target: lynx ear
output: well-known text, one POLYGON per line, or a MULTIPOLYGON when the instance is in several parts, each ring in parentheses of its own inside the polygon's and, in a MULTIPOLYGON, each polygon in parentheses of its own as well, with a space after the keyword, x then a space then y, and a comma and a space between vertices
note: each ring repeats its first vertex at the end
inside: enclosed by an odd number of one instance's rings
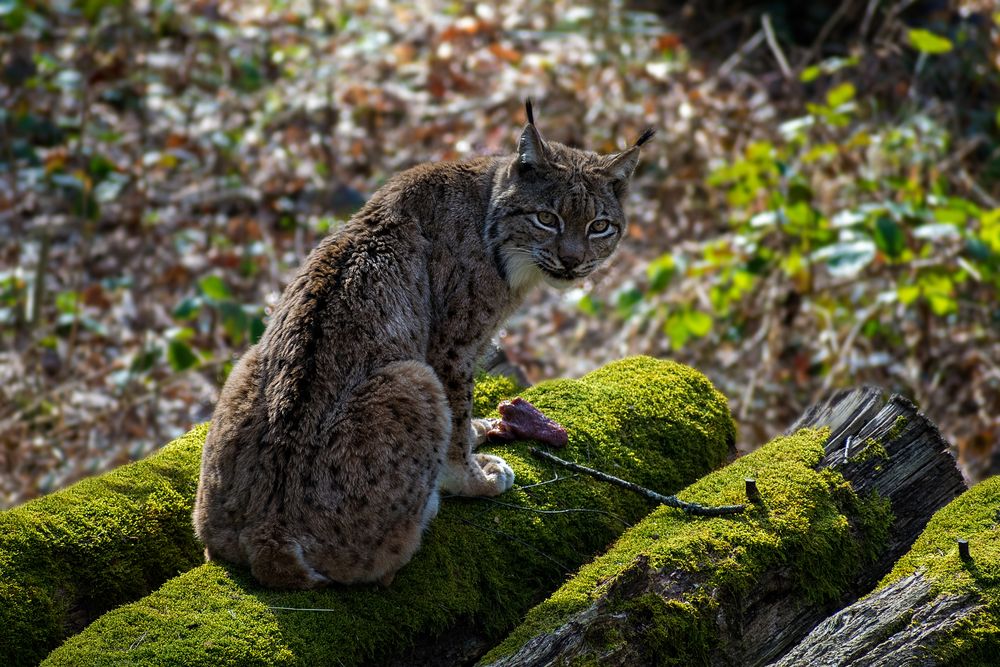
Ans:
POLYGON ((606 174, 614 181, 627 181, 631 176, 638 163, 640 152, 639 146, 634 146, 616 155, 606 158, 603 167, 606 174))
POLYGON ((638 163, 640 152, 640 147, 656 134, 654 128, 647 128, 640 136, 632 147, 616 155, 606 158, 603 167, 604 171, 613 182, 616 193, 622 194, 638 163))
POLYGON ((543 140, 534 125, 533 111, 530 99, 525 102, 526 113, 528 121, 521 135, 518 146, 518 163, 520 167, 528 169, 538 167, 544 164, 546 160, 546 150, 543 140))

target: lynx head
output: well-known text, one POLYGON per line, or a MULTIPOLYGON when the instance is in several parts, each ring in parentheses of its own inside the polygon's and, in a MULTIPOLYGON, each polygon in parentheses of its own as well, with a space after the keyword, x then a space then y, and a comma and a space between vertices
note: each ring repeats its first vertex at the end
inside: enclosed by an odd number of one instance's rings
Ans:
POLYGON ((627 228, 623 205, 630 178, 638 162, 641 147, 655 132, 647 129, 631 148, 616 154, 602 155, 543 140, 534 124, 531 104, 529 100, 526 104, 528 122, 521 135, 517 154, 501 177, 500 186, 494 189, 486 231, 486 239, 511 288, 520 291, 542 280, 555 287, 565 288, 588 275, 612 255, 627 228))

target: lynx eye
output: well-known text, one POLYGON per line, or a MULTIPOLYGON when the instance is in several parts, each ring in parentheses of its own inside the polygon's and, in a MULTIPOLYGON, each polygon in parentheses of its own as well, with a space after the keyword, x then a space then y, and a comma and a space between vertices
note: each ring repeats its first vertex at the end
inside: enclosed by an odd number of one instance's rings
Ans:
POLYGON ((546 211, 540 211, 535 214, 537 220, 542 226, 554 229, 558 228, 558 217, 553 213, 546 211))
POLYGON ((612 231, 612 227, 609 221, 604 219, 600 219, 592 222, 589 228, 589 234, 593 236, 603 236, 607 235, 612 231))

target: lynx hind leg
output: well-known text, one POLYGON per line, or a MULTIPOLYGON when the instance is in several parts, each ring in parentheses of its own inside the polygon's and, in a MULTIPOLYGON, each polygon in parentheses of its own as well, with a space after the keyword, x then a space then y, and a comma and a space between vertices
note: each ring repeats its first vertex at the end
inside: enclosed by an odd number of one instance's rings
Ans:
POLYGON ((249 560, 251 573, 255 579, 266 587, 282 589, 310 589, 328 584, 330 580, 314 568, 306 559, 303 547, 296 537, 271 522, 253 529, 244 531, 241 536, 241 545, 249 560))
POLYGON ((321 464, 339 470, 336 482, 346 489, 339 496, 339 512, 307 555, 320 572, 338 582, 387 581, 413 557, 419 547, 423 531, 437 512, 439 500, 437 485, 451 433, 451 415, 443 388, 433 370, 422 362, 408 361, 388 364, 357 388, 345 411, 345 418, 338 427, 339 436, 347 441, 346 446, 331 446, 330 459, 321 464))

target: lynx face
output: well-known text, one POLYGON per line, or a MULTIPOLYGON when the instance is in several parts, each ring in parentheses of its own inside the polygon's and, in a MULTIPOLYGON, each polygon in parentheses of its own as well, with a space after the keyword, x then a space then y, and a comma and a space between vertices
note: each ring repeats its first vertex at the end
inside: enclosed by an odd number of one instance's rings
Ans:
POLYGON ((518 157, 507 174, 502 188, 492 201, 493 214, 487 228, 487 240, 493 243, 495 257, 505 270, 509 286, 516 291, 530 287, 540 281, 562 289, 587 276, 612 255, 628 226, 622 205, 628 182, 639 156, 638 145, 616 155, 604 156, 554 143, 543 143, 533 124, 528 124, 521 138, 518 157))

